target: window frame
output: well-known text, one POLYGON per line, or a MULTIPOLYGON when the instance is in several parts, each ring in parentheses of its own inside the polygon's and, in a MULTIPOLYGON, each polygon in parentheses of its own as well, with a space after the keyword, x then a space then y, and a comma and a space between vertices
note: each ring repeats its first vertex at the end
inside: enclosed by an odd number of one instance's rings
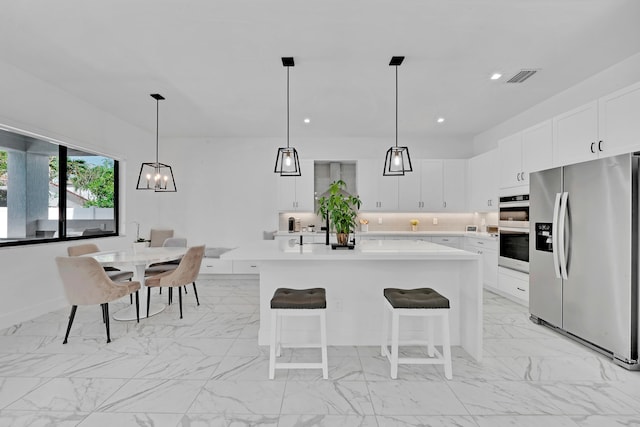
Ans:
MULTIPOLYGON (((73 146, 73 150, 82 150, 88 153, 107 157, 114 161, 114 231, 96 235, 82 236, 67 236, 67 202, 66 191, 59 186, 58 203, 58 237, 42 238, 36 238, 24 240, 5 242, 0 241, 0 248, 42 244, 103 238, 120 236, 120 161, 115 158, 78 147, 73 146)), ((22 132, 16 129, 4 127, 0 125, 0 129, 41 140, 58 146, 58 172, 59 182, 67 182, 67 176, 68 146, 40 135, 34 135, 27 132, 22 132)))

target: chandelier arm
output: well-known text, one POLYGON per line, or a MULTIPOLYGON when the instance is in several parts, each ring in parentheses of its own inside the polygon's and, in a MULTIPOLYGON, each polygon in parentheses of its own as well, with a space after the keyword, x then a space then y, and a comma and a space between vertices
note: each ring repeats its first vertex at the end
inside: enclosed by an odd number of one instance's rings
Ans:
POLYGON ((289 106, 290 101, 290 97, 289 90, 290 86, 289 79, 289 67, 286 67, 287 71, 287 148, 289 148, 289 144, 290 122, 290 104, 289 106))
POLYGON ((395 91, 395 144, 397 148, 398 146, 398 67, 396 64, 395 69, 396 80, 395 91))

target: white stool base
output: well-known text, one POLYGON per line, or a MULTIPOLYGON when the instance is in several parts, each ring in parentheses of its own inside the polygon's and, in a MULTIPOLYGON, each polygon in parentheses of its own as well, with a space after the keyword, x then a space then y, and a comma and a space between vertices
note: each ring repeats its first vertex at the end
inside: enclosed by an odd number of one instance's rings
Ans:
POLYGON ((324 379, 328 379, 327 345, 326 330, 326 309, 271 309, 270 346, 269 369, 269 379, 275 379, 275 369, 322 369, 324 379), (283 344, 281 341, 281 334, 282 318, 287 316, 291 317, 300 316, 318 316, 320 320, 320 343, 294 344, 283 344), (321 362, 308 363, 294 362, 277 362, 275 358, 280 356, 281 348, 321 348, 321 362))
POLYGON ((397 379, 398 364, 440 364, 444 365, 446 379, 452 379, 452 370, 449 329, 449 309, 398 309, 393 307, 385 297, 383 311, 383 327, 382 334, 381 355, 386 356, 390 363, 390 375, 392 379, 397 379), (400 316, 427 317, 427 340, 399 340, 400 316), (421 345, 427 347, 428 358, 399 358, 399 347, 404 345, 421 345), (442 354, 434 347, 434 330, 433 323, 434 317, 440 317, 442 326, 442 354), (389 350, 388 331, 389 315, 391 315, 391 347, 389 350))

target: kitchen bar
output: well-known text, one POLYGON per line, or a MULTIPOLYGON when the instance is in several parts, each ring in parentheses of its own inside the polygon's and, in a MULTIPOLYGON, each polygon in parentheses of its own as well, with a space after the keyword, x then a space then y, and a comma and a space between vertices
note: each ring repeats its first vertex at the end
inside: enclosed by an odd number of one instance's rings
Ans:
MULTIPOLYGON (((379 346, 380 342, 383 296, 383 289, 388 287, 405 288, 431 287, 451 300, 451 344, 462 346, 475 360, 482 360, 482 264, 477 254, 424 241, 399 241, 371 240, 359 242, 354 250, 332 250, 330 246, 319 244, 302 245, 285 241, 259 241, 225 253, 221 258, 236 261, 254 261, 260 264, 260 316, 259 345, 267 345, 269 334, 269 302, 276 288, 285 287, 301 289, 317 287, 325 287, 327 294, 327 331, 329 345, 379 346)), ((308 339, 313 336, 313 328, 297 319, 295 323, 284 323, 283 330, 284 337, 295 335, 295 339, 308 339)), ((423 325, 406 322, 401 328, 412 336, 423 325)))

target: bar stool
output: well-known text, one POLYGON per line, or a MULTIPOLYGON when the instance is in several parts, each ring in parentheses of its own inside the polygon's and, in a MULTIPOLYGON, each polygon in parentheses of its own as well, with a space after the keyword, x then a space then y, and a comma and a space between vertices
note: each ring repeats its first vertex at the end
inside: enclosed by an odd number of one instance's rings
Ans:
POLYGON ((278 288, 275 292, 270 304, 271 308, 269 379, 275 379, 275 369, 322 369, 324 379, 328 379, 326 324, 326 297, 324 288, 317 288, 300 290, 284 288, 278 288), (286 316, 319 316, 320 322, 320 344, 314 343, 309 344, 285 345, 281 344, 281 336, 282 318, 286 316), (314 363, 276 362, 276 357, 280 357, 282 347, 287 348, 321 348, 322 362, 314 363))
POLYGON ((398 364, 443 364, 446 378, 452 379, 452 369, 450 345, 449 316, 450 307, 449 300, 431 288, 406 289, 386 288, 384 292, 383 325, 382 336, 381 355, 386 356, 391 366, 391 379, 397 379, 398 364), (427 341, 421 340, 399 341, 400 321, 400 316, 425 317, 427 321, 427 341), (399 358, 399 345, 427 345, 428 358, 399 358), (442 353, 435 349, 434 342, 434 327, 433 323, 434 317, 440 317, 442 329, 442 353), (389 314, 391 314, 391 352, 388 347, 388 332, 389 314))

